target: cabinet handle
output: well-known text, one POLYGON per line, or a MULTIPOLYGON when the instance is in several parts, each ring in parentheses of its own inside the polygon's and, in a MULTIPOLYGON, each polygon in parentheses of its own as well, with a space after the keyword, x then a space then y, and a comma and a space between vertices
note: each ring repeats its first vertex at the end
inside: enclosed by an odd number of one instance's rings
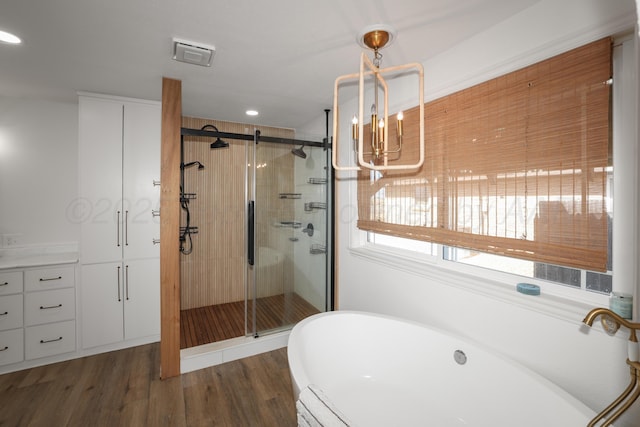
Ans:
POLYGON ((49 281, 61 280, 62 278, 62 276, 57 276, 59 277, 44 278, 40 278, 39 280, 40 282, 49 281))
POLYGON ((153 180, 153 184, 154 188, 156 186, 161 186, 161 181, 159 180, 153 180))
POLYGON ((53 339, 46 340, 42 339, 40 341, 41 344, 55 342, 60 341, 64 338, 61 336, 60 337, 53 339))
POLYGON ((126 288, 125 293, 126 300, 129 300, 129 286, 128 265, 126 265, 125 268, 125 284, 126 288))
POLYGON ((8 282, 3 282, 5 283, 0 283, 0 286, 6 286, 10 283, 8 282))
POLYGON ((3 316, 8 315, 8 311, 3 312, 5 313, 0 313, 0 316, 3 316))
POLYGON ((62 307, 62 306, 61 302, 60 304, 51 306, 40 306, 41 311, 42 310, 58 308, 62 307))
POLYGON ((157 210, 152 210, 151 213, 152 213, 152 217, 159 217, 160 215, 160 211, 159 209, 157 210))
POLYGON ((120 247, 120 218, 121 212, 119 211, 117 211, 117 246, 120 247))
POLYGON ((128 210, 126 210, 125 213, 124 227, 125 233, 125 246, 128 246, 128 210))
POLYGON ((160 244, 160 239, 152 239, 152 243, 155 245, 156 244, 160 244))
POLYGON ((5 348, 0 349, 0 352, 8 350, 10 348, 7 346, 3 347, 5 348))
POLYGON ((117 288, 118 300, 120 303, 121 299, 120 286, 121 285, 120 274, 121 267, 119 266, 117 266, 117 288))

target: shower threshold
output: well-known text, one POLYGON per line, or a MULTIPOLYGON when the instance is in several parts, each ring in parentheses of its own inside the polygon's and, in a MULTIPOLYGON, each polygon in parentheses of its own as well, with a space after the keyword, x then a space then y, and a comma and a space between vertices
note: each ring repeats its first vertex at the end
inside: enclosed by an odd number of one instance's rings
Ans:
POLYGON ((184 349, 180 351, 181 362, 180 365, 180 373, 182 374, 236 360, 279 349, 287 346, 290 329, 284 331, 273 333, 255 338, 247 336, 238 337, 222 341, 184 349))

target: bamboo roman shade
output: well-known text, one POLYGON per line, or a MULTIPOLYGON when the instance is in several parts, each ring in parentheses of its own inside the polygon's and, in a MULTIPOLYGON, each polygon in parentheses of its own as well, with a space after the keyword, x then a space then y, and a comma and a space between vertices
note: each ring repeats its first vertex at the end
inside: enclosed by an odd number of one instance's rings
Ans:
MULTIPOLYGON (((358 188, 359 229, 547 263, 599 271, 606 271, 609 217, 607 211, 609 181, 612 173, 610 158, 610 114, 611 40, 607 38, 425 104, 425 165, 412 174, 360 172, 358 188)), ((407 134, 417 119, 417 107, 405 113, 405 148, 402 156, 416 156, 410 150, 418 136, 407 134)))

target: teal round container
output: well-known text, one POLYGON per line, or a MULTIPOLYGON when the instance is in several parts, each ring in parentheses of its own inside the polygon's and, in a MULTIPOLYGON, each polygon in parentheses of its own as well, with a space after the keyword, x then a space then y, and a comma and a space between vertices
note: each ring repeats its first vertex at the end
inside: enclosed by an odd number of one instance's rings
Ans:
POLYGON ((631 319, 633 310, 633 296, 629 294, 620 293, 616 292, 612 292, 610 296, 610 309, 621 317, 625 319, 631 319))

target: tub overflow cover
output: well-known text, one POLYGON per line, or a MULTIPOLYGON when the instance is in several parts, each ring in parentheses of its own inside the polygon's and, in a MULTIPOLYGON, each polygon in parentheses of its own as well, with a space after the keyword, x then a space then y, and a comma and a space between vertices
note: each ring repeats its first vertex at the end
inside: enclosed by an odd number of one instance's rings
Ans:
POLYGON ((456 350, 454 353, 454 359, 458 364, 463 365, 467 362, 467 357, 465 353, 461 350, 456 350))

